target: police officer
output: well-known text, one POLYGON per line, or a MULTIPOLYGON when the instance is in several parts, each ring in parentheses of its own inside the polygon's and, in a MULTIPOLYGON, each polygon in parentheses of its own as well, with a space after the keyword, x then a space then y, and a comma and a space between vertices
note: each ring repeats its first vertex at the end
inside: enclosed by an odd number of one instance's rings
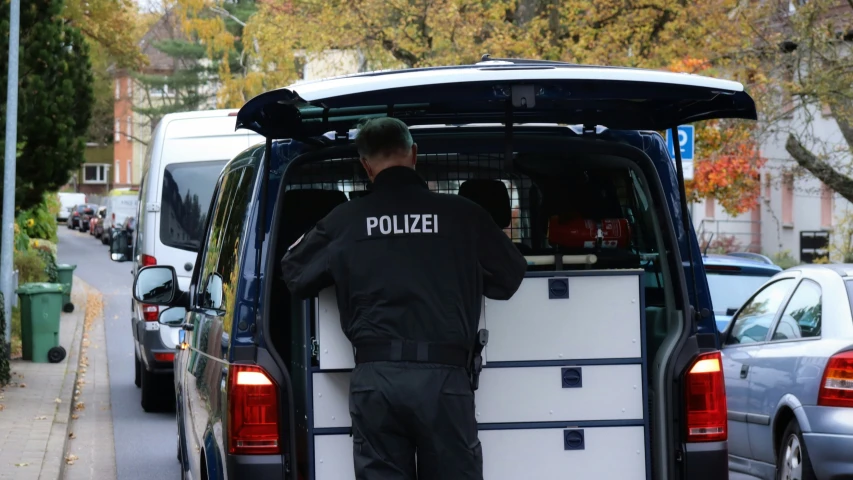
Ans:
POLYGON ((437 479, 483 479, 482 455, 474 412, 474 393, 468 369, 477 331, 482 296, 508 300, 522 283, 527 262, 485 209, 464 197, 431 192, 415 170, 417 150, 405 123, 391 117, 368 120, 360 129, 355 141, 363 166, 373 186, 371 194, 338 206, 291 246, 282 259, 283 275, 291 293, 305 299, 334 284, 344 332, 354 346, 356 366, 351 375, 350 396, 355 473, 358 480, 437 479))

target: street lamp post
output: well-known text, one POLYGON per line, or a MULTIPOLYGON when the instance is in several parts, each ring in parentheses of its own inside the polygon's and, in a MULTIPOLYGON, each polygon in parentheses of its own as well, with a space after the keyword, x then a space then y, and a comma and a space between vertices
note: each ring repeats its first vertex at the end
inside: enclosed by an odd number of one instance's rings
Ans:
POLYGON ((0 241, 0 284, 4 298, 5 329, 4 338, 7 355, 11 355, 11 300, 14 295, 12 273, 13 261, 15 210, 16 161, 17 151, 18 83, 19 40, 20 16, 20 0, 10 0, 10 19, 8 65, 6 121, 4 167, 4 182, 2 212, 2 235, 0 241))

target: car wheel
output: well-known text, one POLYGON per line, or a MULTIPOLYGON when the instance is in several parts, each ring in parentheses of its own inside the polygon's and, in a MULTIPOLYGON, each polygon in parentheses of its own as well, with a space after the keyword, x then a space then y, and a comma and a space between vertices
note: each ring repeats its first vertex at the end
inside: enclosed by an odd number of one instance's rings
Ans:
POLYGON ((138 357, 139 356, 134 355, 135 359, 135 378, 134 383, 137 388, 141 387, 141 363, 138 357))
POLYGON ((792 419, 785 430, 781 439, 776 464, 777 480, 817 480, 813 470, 803 438, 801 430, 796 419, 792 419))

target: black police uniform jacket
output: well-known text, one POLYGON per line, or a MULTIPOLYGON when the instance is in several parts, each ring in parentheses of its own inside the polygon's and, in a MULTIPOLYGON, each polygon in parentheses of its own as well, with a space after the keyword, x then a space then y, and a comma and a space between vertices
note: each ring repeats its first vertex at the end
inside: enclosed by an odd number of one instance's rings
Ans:
POLYGON ((469 350, 476 334, 483 296, 494 299, 509 299, 519 287, 527 268, 526 260, 483 207, 461 196, 431 192, 416 171, 407 167, 389 167, 375 176, 372 194, 339 205, 289 248, 281 262, 284 279, 290 292, 301 298, 313 296, 326 287, 335 285, 343 332, 354 345, 366 342, 396 340, 447 344, 469 350))

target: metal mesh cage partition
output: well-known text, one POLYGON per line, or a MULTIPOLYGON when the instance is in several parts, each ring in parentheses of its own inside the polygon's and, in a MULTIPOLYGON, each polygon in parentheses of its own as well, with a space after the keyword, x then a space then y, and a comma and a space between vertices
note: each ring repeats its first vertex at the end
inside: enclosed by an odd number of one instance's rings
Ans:
MULTIPOLYGON (((504 229, 514 243, 531 247, 530 205, 527 197, 533 185, 532 180, 524 174, 508 172, 505 168, 505 157, 501 154, 469 154, 444 153, 418 155, 417 172, 427 183, 431 191, 446 194, 458 194, 461 185, 468 180, 499 180, 506 186, 512 211, 510 226, 504 229)), ((285 190, 308 189, 340 190, 351 200, 370 191, 370 183, 357 157, 343 157, 303 163, 290 170, 285 179, 285 190)))

